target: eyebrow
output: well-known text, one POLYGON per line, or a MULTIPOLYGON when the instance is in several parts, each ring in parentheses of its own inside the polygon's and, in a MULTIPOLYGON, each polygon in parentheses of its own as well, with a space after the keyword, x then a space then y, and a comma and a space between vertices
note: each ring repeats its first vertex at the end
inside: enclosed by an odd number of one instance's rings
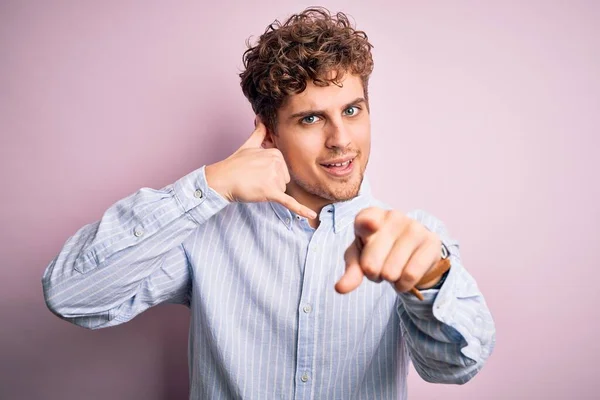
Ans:
MULTIPOLYGON (((310 116, 315 115, 322 115, 327 113, 323 110, 307 110, 301 112, 295 113, 290 116, 289 119, 293 119, 297 118, 310 116)), ((356 105, 360 103, 364 103, 366 102, 364 98, 363 97, 359 97, 343 106, 344 110, 354 105, 356 105)))

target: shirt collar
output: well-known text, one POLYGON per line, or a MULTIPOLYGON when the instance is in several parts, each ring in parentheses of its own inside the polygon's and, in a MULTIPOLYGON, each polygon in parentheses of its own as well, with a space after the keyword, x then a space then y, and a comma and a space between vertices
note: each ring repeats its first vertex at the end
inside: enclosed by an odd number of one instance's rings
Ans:
MULTIPOLYGON (((360 210, 368 207, 371 203, 372 197, 370 183, 365 175, 357 196, 349 200, 331 203, 323 207, 318 218, 319 218, 322 224, 332 225, 335 233, 339 232, 351 223, 353 223, 356 216, 360 210)), ((289 229, 292 229, 292 221, 297 218, 303 218, 292 212, 282 205, 276 202, 270 202, 271 206, 278 217, 289 229)))

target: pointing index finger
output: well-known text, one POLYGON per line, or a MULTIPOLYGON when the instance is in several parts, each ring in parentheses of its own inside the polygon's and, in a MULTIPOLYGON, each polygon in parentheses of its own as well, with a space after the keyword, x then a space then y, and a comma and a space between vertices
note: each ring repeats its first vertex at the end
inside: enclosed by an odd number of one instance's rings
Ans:
POLYGON ((384 220, 385 213, 383 210, 375 208, 369 208, 361 211, 356 217, 354 226, 355 230, 355 235, 363 240, 363 242, 370 236, 377 232, 383 224, 384 220))

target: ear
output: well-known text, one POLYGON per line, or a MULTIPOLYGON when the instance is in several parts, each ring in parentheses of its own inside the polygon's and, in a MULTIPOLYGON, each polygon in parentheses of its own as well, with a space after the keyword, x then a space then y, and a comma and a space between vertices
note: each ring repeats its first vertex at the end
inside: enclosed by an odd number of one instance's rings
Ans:
MULTIPOLYGON (((277 146, 275 142, 274 137, 275 136, 272 130, 265 126, 266 128, 266 134, 261 145, 261 147, 266 149, 273 148, 277 148, 277 146)), ((255 115, 255 119, 254 123, 255 127, 260 123, 264 123, 259 115, 255 115)))
POLYGON ((272 130, 267 128, 267 132, 261 146, 266 149, 274 148, 278 148, 277 147, 273 132, 272 130))

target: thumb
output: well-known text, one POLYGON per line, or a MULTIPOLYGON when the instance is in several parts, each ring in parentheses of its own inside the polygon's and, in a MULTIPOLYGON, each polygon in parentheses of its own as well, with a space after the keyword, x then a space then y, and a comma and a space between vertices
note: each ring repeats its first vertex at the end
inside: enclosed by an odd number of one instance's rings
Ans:
POLYGON ((364 274, 360 266, 359 261, 360 253, 358 239, 356 239, 347 250, 345 254, 346 269, 344 274, 335 285, 335 289, 338 293, 343 294, 348 293, 356 289, 361 283, 364 277, 364 274))
POLYGON ((251 135, 247 140, 239 149, 256 148, 260 148, 266 136, 267 132, 266 127, 262 121, 258 120, 255 129, 251 135))

